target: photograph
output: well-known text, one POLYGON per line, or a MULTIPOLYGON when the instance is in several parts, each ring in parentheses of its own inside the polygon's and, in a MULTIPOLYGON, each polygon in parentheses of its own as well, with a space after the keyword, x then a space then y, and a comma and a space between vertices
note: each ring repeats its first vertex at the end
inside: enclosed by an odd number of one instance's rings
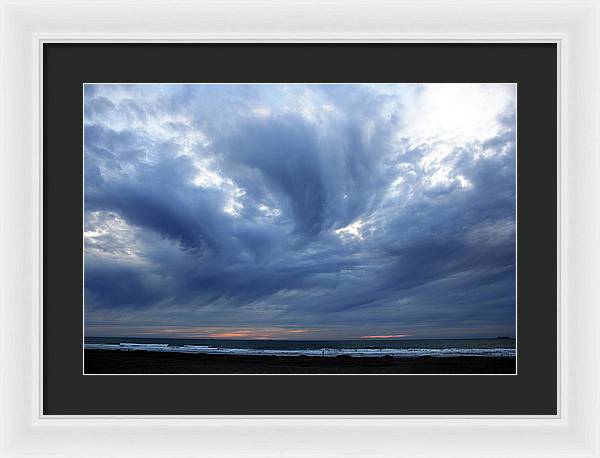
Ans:
POLYGON ((323 374, 447 375, 517 374, 517 85, 513 82, 481 83, 87 83, 83 84, 83 340, 83 375, 142 374, 318 375, 323 374))

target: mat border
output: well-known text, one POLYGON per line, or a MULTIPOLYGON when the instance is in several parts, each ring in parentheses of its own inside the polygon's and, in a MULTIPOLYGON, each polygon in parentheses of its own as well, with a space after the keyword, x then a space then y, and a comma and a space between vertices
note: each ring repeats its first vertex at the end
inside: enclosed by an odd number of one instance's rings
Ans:
POLYGON ((385 0, 325 0, 321 2, 290 0, 203 1, 193 2, 50 0, 1 1, 1 94, 0 241, 2 286, 0 292, 0 456, 32 455, 39 456, 180 456, 385 456, 403 454, 410 456, 600 456, 599 390, 600 366, 600 327, 598 305, 600 301, 600 164, 599 95, 600 5, 598 0, 547 1, 439 0, 392 2, 385 0), (555 416, 301 416, 44 416, 41 412, 42 183, 41 128, 41 47, 51 42, 199 42, 314 42, 557 43, 559 51, 558 72, 558 240, 559 414, 555 416))

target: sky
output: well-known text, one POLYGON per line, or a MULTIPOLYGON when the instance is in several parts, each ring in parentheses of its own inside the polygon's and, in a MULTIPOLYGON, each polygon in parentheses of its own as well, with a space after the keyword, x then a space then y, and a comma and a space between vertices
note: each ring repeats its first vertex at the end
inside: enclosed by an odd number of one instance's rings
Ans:
POLYGON ((84 303, 86 336, 284 339, 455 338, 515 336, 515 264, 516 84, 85 84, 84 89, 84 303))

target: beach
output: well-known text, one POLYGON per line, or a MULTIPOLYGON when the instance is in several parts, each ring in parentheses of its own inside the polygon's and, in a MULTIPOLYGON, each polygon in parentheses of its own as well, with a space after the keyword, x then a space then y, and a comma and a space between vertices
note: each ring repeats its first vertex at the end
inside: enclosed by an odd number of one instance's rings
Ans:
POLYGON ((335 356, 324 357, 314 356, 287 356, 171 353, 146 351, 93 350, 85 349, 84 374, 370 374, 515 374, 516 359, 512 357, 483 357, 479 356, 437 357, 426 356, 416 357, 395 357, 391 356, 369 357, 335 356))

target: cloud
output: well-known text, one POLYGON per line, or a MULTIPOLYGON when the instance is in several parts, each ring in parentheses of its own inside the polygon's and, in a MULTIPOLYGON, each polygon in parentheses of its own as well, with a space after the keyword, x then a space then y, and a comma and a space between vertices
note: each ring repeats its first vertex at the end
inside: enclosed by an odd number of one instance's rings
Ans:
POLYGON ((272 334, 294 338, 345 338, 409 334, 416 337, 511 335, 515 333, 515 87, 511 85, 376 85, 94 85, 85 86, 85 288, 86 330, 114 335, 143 334, 163 329, 197 330, 215 328, 213 334, 254 336, 256 329, 300 330, 272 334))

